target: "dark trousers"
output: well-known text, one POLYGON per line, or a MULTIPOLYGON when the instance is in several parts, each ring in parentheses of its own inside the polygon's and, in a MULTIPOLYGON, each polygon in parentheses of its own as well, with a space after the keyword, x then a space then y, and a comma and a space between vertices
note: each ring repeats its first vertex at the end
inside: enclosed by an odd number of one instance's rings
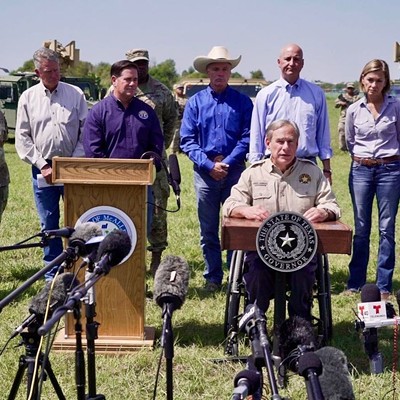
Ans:
MULTIPOLYGON (((256 301, 259 308, 265 313, 268 309, 270 300, 274 298, 275 292, 275 274, 279 273, 267 266, 260 258, 256 252, 247 252, 245 261, 248 265, 248 269, 244 276, 244 280, 249 303, 251 304, 256 301)), ((315 273, 317 266, 317 257, 315 256, 305 267, 300 270, 294 272, 284 273, 291 293, 288 305, 289 316, 297 315, 311 321, 312 292, 315 281, 315 273)))

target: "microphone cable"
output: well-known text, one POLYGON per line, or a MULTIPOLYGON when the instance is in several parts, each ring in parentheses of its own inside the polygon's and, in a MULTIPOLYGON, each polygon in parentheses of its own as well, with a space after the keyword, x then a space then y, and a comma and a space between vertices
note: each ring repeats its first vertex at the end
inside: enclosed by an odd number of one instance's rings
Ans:
POLYGON ((173 179, 163 158, 158 154, 152 151, 148 151, 144 153, 143 153, 141 157, 139 158, 144 159, 154 158, 159 162, 166 174, 168 183, 172 188, 176 197, 177 207, 175 210, 172 210, 166 209, 154 203, 147 201, 146 203, 155 207, 163 211, 171 213, 175 213, 179 211, 181 206, 180 202, 180 198, 179 194, 176 193, 176 189, 175 183, 173 179))

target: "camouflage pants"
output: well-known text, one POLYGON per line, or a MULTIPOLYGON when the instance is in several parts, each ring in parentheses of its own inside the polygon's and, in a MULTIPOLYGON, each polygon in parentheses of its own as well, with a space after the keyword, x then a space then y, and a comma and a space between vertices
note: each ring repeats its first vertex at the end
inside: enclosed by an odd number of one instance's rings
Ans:
POLYGON ((345 151, 347 151, 347 147, 345 137, 345 122, 339 122, 338 125, 339 144, 339 149, 345 151))
POLYGON ((167 238, 168 234, 167 227, 167 212, 163 210, 167 208, 170 191, 166 173, 163 169, 161 171, 157 172, 155 181, 152 186, 154 202, 154 204, 162 208, 162 209, 154 206, 152 219, 151 228, 147 235, 149 243, 148 250, 157 252, 165 250, 168 245, 167 238))
POLYGON ((174 153, 178 153, 181 151, 180 148, 180 135, 181 121, 180 121, 178 122, 177 122, 174 136, 172 144, 172 152, 174 153))
POLYGON ((0 187, 0 223, 1 221, 2 215, 6 207, 8 199, 9 190, 9 186, 7 185, 5 186, 0 187))

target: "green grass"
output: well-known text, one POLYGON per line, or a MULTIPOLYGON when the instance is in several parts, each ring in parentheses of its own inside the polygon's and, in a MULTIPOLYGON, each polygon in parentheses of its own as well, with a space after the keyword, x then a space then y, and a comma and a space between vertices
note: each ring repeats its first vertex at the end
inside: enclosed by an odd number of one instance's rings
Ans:
MULTIPOLYGON (((213 295, 207 295, 202 291, 203 281, 202 273, 204 265, 199 246, 199 235, 192 176, 192 164, 182 154, 179 158, 182 176, 182 208, 180 212, 169 215, 169 247, 165 254, 181 255, 187 259, 191 269, 189 294, 181 310, 174 312, 173 325, 175 337, 174 378, 174 398, 178 400, 229 399, 233 389, 233 378, 244 366, 238 363, 225 362, 217 363, 214 359, 223 359, 223 325, 225 297, 223 292, 213 295)), ((391 373, 393 332, 390 328, 379 329, 380 348, 385 358, 385 373, 378 376, 370 376, 368 359, 363 350, 361 341, 353 326, 354 316, 353 311, 359 298, 347 298, 340 294, 346 284, 349 255, 330 255, 334 331, 332 344, 345 352, 352 367, 352 377, 357 399, 393 399, 392 395, 383 396, 393 386, 391 373)), ((155 350, 147 349, 127 355, 96 355, 97 392, 105 395, 107 399, 151 399, 160 351, 157 346, 155 350)), ((13 144, 9 142, 6 146, 6 155, 11 173, 10 198, 0 229, 0 247, 16 243, 40 231, 30 181, 30 168, 17 157, 13 144)), ((5 296, 24 282, 42 267, 40 248, 0 252, 0 299, 5 296)), ((349 155, 338 150, 337 129, 338 111, 333 107, 334 99, 328 99, 333 145, 335 155, 332 160, 333 186, 343 211, 342 221, 353 226, 352 210, 347 184, 350 160, 349 155)), ((44 286, 41 280, 0 313, 0 347, 4 344, 11 333, 29 314, 28 307, 29 301, 44 286)), ((50 359, 58 381, 68 399, 76 398, 74 354, 50 352, 50 359)), ((15 338, 0 359, 0 398, 6 398, 18 368, 19 357, 26 352, 24 346, 16 347, 20 338, 15 338)), ((306 399, 304 380, 299 377, 291 377, 287 389, 279 391, 281 395, 300 400, 306 399)), ((161 309, 148 298, 146 305, 146 324, 156 327, 159 338, 161 328, 161 309)), ((375 209, 371 246, 371 257, 368 280, 374 282, 378 237, 375 209)), ((163 359, 157 399, 166 399, 165 363, 163 359)), ((51 383, 47 380, 43 386, 43 399, 56 399, 51 383)), ((18 399, 26 399, 26 386, 24 381, 19 390, 18 399)), ((400 288, 400 277, 397 269, 394 278, 394 292, 400 288)), ((170 208, 176 207, 173 195, 170 200, 170 208)), ((250 354, 250 350, 243 346, 242 354, 250 354)), ((148 278, 149 288, 153 285, 152 279, 148 278)))

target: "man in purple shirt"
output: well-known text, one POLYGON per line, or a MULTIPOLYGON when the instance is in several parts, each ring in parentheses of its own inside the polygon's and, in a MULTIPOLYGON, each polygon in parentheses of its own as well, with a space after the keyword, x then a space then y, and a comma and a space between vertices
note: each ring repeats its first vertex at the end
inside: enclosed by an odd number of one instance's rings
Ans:
POLYGON ((213 292, 220 288, 223 276, 221 250, 219 238, 220 207, 229 196, 231 188, 236 183, 245 167, 245 157, 248 150, 250 121, 252 109, 252 103, 250 98, 229 87, 228 83, 231 73, 231 69, 238 65, 241 57, 232 60, 227 49, 220 46, 215 46, 206 57, 197 57, 194 61, 194 66, 197 71, 207 74, 210 80, 210 86, 190 98, 186 105, 181 128, 181 149, 194 162, 194 178, 201 234, 201 245, 205 262, 205 269, 204 276, 206 280, 205 290, 213 292))
POLYGON ((90 111, 85 123, 83 144, 86 156, 96 158, 115 158, 138 159, 147 151, 152 151, 161 156, 164 142, 163 136, 157 116, 152 108, 142 101, 134 97, 138 82, 138 71, 135 64, 127 60, 123 60, 113 64, 111 68, 111 78, 114 89, 112 93, 94 106, 90 111))

